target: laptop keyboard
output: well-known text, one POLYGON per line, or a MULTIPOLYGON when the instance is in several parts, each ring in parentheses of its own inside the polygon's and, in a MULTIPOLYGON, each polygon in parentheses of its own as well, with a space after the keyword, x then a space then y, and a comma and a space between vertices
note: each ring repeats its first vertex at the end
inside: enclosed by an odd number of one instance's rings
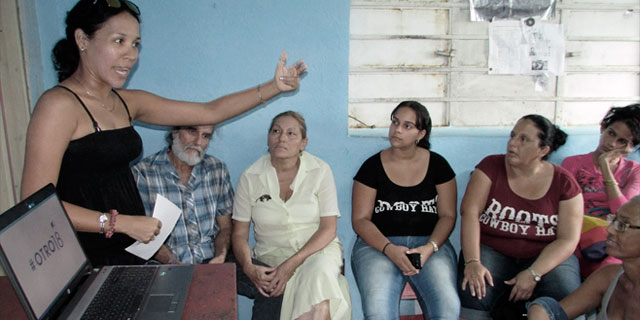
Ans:
POLYGON ((109 275, 83 315, 81 319, 133 319, 140 307, 146 291, 152 280, 157 267, 129 267, 114 268, 109 275))

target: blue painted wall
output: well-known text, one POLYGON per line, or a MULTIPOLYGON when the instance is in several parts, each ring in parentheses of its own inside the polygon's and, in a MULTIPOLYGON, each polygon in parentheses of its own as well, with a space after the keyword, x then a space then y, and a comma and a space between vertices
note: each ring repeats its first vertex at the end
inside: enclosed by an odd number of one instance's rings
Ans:
MULTIPOLYGON (((354 319, 363 319, 360 298, 350 267, 350 255, 355 236, 350 223, 352 177, 365 159, 388 145, 386 138, 349 136, 347 126, 349 42, 349 0, 308 1, 292 0, 263 1, 243 0, 225 1, 203 0, 178 1, 158 0, 137 0, 142 13, 142 47, 138 64, 126 87, 147 90, 169 98, 199 101, 207 101, 225 94, 254 86, 271 78, 281 50, 287 50, 291 63, 302 58, 310 66, 298 92, 282 96, 255 110, 227 122, 219 127, 208 152, 224 160, 228 165, 234 184, 244 169, 266 151, 266 134, 270 120, 276 114, 289 109, 300 111, 307 118, 309 142, 308 151, 326 160, 334 170, 342 216, 339 220, 338 233, 345 247, 346 274, 350 285, 354 319)), ((504 153, 509 129, 433 130, 432 149, 447 158, 458 175, 458 198, 462 197, 470 171, 478 161, 488 154, 504 153)), ((65 34, 63 22, 67 11, 75 4, 75 0, 36 1, 36 15, 33 19, 38 25, 43 71, 36 79, 41 79, 44 89, 56 85, 56 78, 50 59, 52 46, 65 34)), ((558 163, 564 156, 591 151, 597 144, 597 127, 572 131, 567 145, 551 157, 551 161, 558 163)), ((164 146, 164 131, 139 124, 138 129, 144 141, 144 155, 151 154, 164 146)), ((240 298, 240 319, 250 319, 250 301, 240 298)), ((459 248, 459 225, 450 239, 459 248)))

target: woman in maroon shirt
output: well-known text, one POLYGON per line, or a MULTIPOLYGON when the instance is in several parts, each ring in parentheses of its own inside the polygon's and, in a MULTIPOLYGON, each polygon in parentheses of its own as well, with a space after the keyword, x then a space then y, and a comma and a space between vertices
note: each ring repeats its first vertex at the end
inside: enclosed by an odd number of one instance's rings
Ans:
POLYGON ((546 295, 561 299, 579 286, 580 282, 577 259, 572 255, 579 238, 582 214, 582 195, 576 181, 566 170, 547 161, 547 157, 565 142, 567 135, 544 117, 537 115, 529 115, 519 119, 511 133, 506 154, 488 156, 478 164, 472 175, 461 204, 462 223, 461 228, 462 251, 458 279, 461 283, 459 290, 462 306, 461 317, 469 319, 486 319, 502 295, 509 291, 509 301, 527 300, 534 295, 546 295))

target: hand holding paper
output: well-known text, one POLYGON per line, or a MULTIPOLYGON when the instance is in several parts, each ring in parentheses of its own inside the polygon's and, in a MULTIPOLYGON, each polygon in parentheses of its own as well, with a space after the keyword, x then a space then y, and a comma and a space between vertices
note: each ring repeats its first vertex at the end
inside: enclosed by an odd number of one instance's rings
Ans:
POLYGON ((178 218, 181 214, 181 210, 175 205, 167 199, 159 194, 157 196, 152 216, 162 222, 162 227, 159 234, 155 238, 155 239, 146 244, 137 241, 125 250, 143 259, 147 260, 151 258, 158 250, 172 231, 176 223, 178 218))

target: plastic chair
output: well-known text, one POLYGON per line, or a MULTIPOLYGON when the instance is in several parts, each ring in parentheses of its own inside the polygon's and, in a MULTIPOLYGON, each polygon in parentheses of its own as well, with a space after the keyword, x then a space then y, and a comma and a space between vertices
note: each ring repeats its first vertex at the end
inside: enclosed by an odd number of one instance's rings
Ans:
MULTIPOLYGON (((405 286, 401 296, 401 300, 412 300, 413 303, 417 305, 417 301, 416 300, 417 298, 410 285, 407 283, 405 286)), ((422 313, 418 313, 420 314, 404 315, 400 316, 400 320, 424 320, 424 316, 422 313)), ((419 309, 419 306, 416 308, 419 309)))

